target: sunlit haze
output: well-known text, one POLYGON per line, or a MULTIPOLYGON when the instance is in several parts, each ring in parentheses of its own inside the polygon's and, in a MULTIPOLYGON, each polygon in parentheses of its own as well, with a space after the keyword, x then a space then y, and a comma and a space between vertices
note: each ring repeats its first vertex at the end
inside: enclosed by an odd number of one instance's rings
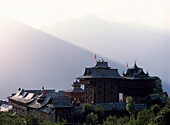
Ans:
POLYGON ((109 22, 113 21, 114 22, 126 22, 148 25, 153 27, 160 28, 170 29, 170 27, 168 23, 169 17, 168 11, 169 13, 170 11, 168 7, 170 2, 162 0, 88 0, 84 1, 76 0, 29 0, 1 0, 0 3, 0 14, 2 14, 10 17, 33 27, 39 28, 43 26, 46 26, 69 19, 70 18, 78 18, 86 15, 92 13, 97 15, 102 18, 106 21, 109 22))

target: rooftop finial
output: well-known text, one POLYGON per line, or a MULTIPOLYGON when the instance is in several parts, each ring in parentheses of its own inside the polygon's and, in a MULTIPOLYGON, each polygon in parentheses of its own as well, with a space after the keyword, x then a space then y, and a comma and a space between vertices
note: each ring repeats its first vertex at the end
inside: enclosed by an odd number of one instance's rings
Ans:
POLYGON ((103 58, 102 57, 102 62, 104 62, 103 58))
POLYGON ((138 68, 137 64, 136 63, 136 58, 134 61, 134 67, 135 69, 138 68))
POLYGON ((19 91, 22 89, 19 87, 18 90, 19 91))
POLYGON ((124 76, 125 75, 124 70, 122 75, 124 76))
POLYGON ((148 70, 146 74, 148 77, 149 75, 148 70))
POLYGON ((136 64, 136 58, 134 61, 134 64, 136 64))

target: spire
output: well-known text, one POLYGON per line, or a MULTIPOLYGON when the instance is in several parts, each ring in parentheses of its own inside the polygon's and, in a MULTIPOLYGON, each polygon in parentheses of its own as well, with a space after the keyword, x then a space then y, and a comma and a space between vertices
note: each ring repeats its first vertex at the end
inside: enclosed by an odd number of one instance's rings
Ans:
POLYGON ((146 74, 148 77, 149 75, 148 70, 146 74))
POLYGON ((43 85, 41 90, 44 91, 44 88, 43 85))
POLYGON ((136 60, 134 60, 134 64, 133 68, 136 69, 138 69, 139 68, 136 63, 136 60))
POLYGON ((122 75, 124 76, 125 75, 124 70, 122 75))
POLYGON ((102 57, 102 62, 104 62, 104 59, 102 57))
POLYGON ((19 87, 18 90, 19 91, 22 89, 19 87))

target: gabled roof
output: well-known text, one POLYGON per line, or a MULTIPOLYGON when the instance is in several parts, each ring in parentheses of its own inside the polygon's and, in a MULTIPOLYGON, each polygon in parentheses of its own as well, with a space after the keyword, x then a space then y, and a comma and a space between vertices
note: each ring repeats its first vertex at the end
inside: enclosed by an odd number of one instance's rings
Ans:
POLYGON ((108 62, 104 62, 102 59, 102 61, 98 61, 95 67, 87 68, 86 68, 83 76, 78 77, 78 79, 84 79, 99 78, 123 78, 119 75, 118 70, 119 69, 112 69, 108 66, 108 62))

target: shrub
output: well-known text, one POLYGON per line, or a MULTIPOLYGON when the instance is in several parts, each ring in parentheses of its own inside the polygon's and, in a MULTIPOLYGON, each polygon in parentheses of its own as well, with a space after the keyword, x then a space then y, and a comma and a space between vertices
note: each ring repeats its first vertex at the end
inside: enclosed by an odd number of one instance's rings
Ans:
POLYGON ((90 125, 94 125, 98 124, 98 117, 96 113, 95 115, 92 111, 91 113, 87 115, 86 120, 86 124, 90 125))

